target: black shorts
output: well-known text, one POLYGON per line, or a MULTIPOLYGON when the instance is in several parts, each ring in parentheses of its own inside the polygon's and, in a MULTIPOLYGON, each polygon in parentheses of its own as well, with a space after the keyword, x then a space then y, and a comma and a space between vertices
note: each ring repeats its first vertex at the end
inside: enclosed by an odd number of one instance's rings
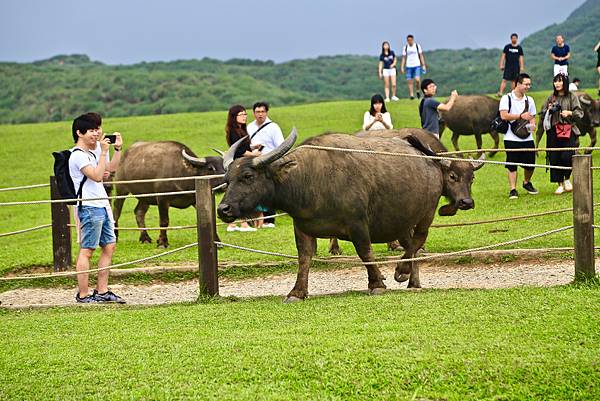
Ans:
POLYGON ((517 68, 509 68, 505 67, 503 74, 503 79, 511 82, 515 80, 519 74, 521 69, 517 68))
MULTIPOLYGON (((520 151, 522 152, 506 152, 506 162, 515 163, 531 164, 535 164, 536 158, 535 151, 527 152, 520 151)), ((505 149, 520 149, 524 148, 533 149, 535 148, 534 140, 521 142, 517 141, 506 141, 505 139, 504 144, 505 149)), ((506 165, 505 167, 512 172, 517 171, 518 166, 512 165, 506 165)), ((533 170, 533 167, 523 167, 524 169, 529 170, 533 170)))

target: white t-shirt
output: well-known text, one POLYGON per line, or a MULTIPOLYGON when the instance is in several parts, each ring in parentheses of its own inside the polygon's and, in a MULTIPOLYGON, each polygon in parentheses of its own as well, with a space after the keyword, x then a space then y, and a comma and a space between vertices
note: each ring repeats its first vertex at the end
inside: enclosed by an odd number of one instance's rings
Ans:
POLYGON ((284 140, 282 132, 279 126, 268 118, 267 117, 263 125, 270 121, 270 123, 259 131, 256 135, 254 135, 259 127, 255 120, 246 126, 248 133, 251 138, 251 145, 262 144, 264 147, 261 152, 265 154, 270 152, 277 148, 284 140))
MULTIPOLYGON (((72 153, 69 159, 69 170, 74 186, 76 193, 84 176, 81 169, 89 165, 95 168, 98 164, 98 160, 101 154, 101 147, 98 141, 96 147, 93 151, 73 151, 76 147, 71 148, 72 153)), ((85 182, 82 189, 82 198, 87 198, 108 197, 102 182, 97 182, 88 178, 85 182)), ((83 201, 81 205, 99 207, 110 209, 109 200, 105 200, 83 201)), ((109 163, 109 156, 107 152, 106 157, 106 162, 109 163)))
MULTIPOLYGON (((363 130, 367 130, 368 125, 375 120, 375 117, 371 115, 369 111, 364 113, 363 126, 363 130)), ((382 113, 382 117, 385 123, 388 124, 389 128, 390 129, 394 128, 393 127, 390 114, 389 112, 384 112, 386 113, 382 113)), ((381 121, 376 121, 371 127, 368 131, 375 130, 382 130, 386 128, 381 121)))
POLYGON ((579 91, 579 89, 575 83, 571 82, 569 85, 569 92, 574 92, 579 91))
MULTIPOLYGON (((501 98, 499 106, 499 110, 508 111, 509 114, 520 114, 525 112, 525 99, 528 98, 529 108, 528 112, 533 116, 537 115, 536 114, 536 108, 534 100, 528 96, 524 96, 519 100, 513 90, 509 94, 505 95, 501 98), (508 96, 512 97, 511 98, 511 106, 509 111, 509 105, 508 96)), ((533 136, 531 134, 525 139, 520 138, 513 133, 509 123, 509 127, 507 132, 504 136, 504 140, 509 141, 516 141, 520 142, 531 141, 533 140, 533 136)))
POLYGON ((422 49, 420 45, 416 43, 412 43, 414 44, 410 47, 408 44, 403 47, 403 51, 402 55, 406 57, 406 67, 412 68, 413 67, 421 66, 421 63, 419 55, 422 54, 422 49))

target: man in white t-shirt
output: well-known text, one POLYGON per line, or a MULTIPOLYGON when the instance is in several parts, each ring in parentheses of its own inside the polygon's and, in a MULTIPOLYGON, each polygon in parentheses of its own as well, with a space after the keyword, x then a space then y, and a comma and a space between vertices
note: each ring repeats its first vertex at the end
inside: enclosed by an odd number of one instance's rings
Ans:
MULTIPOLYGON (((532 134, 535 130, 535 124, 536 107, 533 98, 526 95, 531 86, 531 79, 529 75, 524 73, 520 73, 515 80, 515 88, 508 94, 503 96, 500 101, 499 107, 500 117, 504 120, 509 122, 508 130, 504 136, 504 144, 506 151, 506 162, 512 163, 535 164, 535 151, 517 151, 511 152, 510 149, 534 149, 535 146, 532 134), (522 138, 513 133, 512 128, 510 123, 522 119, 529 121, 528 129, 529 133, 528 137, 522 138)), ((509 199, 518 199, 518 194, 516 189, 517 175, 518 177, 517 166, 511 165, 506 165, 508 172, 508 179, 510 187, 509 199)), ((524 173, 523 188, 530 194, 538 194, 538 191, 532 186, 531 179, 534 171, 534 167, 523 167, 524 173)))
MULTIPOLYGON (((114 141, 103 135, 101 125, 102 121, 100 115, 96 113, 87 113, 76 118, 73 122, 72 133, 75 144, 69 159, 69 172, 78 196, 83 199, 107 197, 103 182, 119 165, 123 141, 120 133, 114 132, 114 141), (115 152, 111 161, 109 158, 109 147, 113 142, 115 152)), ((80 237, 80 250, 77 258, 76 271, 85 271, 90 269, 90 262, 95 249, 99 246, 103 249, 98 262, 98 268, 103 268, 111 265, 116 243, 116 239, 110 204, 107 199, 82 201, 77 204, 77 218, 79 222, 80 237)), ((82 303, 126 303, 123 299, 110 291, 108 287, 109 269, 99 271, 95 290, 90 294, 88 283, 89 279, 89 273, 82 273, 77 275, 78 285, 78 292, 76 296, 76 301, 82 303)))
MULTIPOLYGON (((266 154, 277 148, 284 140, 283 134, 278 124, 269 119, 268 115, 269 109, 268 103, 264 102, 258 102, 253 105, 253 113, 255 120, 247 125, 247 131, 251 141, 251 145, 259 146, 260 154, 266 154)), ((264 223, 260 226, 264 228, 275 228, 275 217, 264 218, 264 223)), ((273 215, 277 212, 271 209, 265 208, 262 212, 269 216, 273 215)))
POLYGON ((416 81, 417 95, 419 99, 422 95, 419 91, 421 74, 425 74, 426 69, 426 65, 422 49, 419 44, 414 42, 414 36, 410 34, 407 37, 407 44, 403 47, 401 65, 401 72, 406 73, 406 77, 408 86, 410 99, 414 99, 414 91, 413 82, 416 81))

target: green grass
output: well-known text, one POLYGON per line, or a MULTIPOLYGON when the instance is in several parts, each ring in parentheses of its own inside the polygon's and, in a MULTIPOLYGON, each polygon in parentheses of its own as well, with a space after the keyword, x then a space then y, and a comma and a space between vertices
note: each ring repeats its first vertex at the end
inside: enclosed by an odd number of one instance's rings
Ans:
POLYGON ((300 304, 283 304, 276 298, 145 308, 92 308, 10 312, 0 312, 0 400, 184 399, 287 400, 293 399, 362 400, 380 399, 393 400, 425 399, 462 400, 590 400, 600 398, 600 321, 599 286, 542 288, 518 288, 507 290, 432 290, 415 292, 399 291, 374 298, 356 292, 340 296, 317 297, 300 304))
MULTIPOLYGON (((66 148, 72 145, 69 122, 17 125, 0 125, 0 182, 2 187, 44 183, 52 173, 52 151, 66 148)), ((560 197, 552 195, 553 188, 546 171, 537 168, 533 180, 541 193, 537 196, 522 195, 518 200, 509 202, 507 198, 508 187, 505 169, 501 166, 488 165, 477 172, 473 190, 476 208, 469 211, 461 211, 454 217, 436 217, 435 223, 451 223, 531 213, 568 207, 573 204, 570 193, 560 197)), ((188 145, 199 155, 212 154, 211 147, 225 149, 224 132, 225 112, 209 112, 156 116, 106 119, 104 125, 105 131, 121 131, 127 145, 137 140, 178 140, 188 145)), ((572 215, 566 213, 532 220, 456 228, 435 228, 431 230, 427 245, 428 250, 436 252, 452 251, 486 245, 521 237, 559 227, 572 224, 572 215)), ((300 140, 329 130, 352 133, 360 128, 363 113, 369 106, 368 100, 324 103, 272 109, 271 117, 280 124, 286 136, 293 126, 298 126, 300 140)), ((51 230, 45 230, 0 239, 0 273, 37 266, 52 266, 51 230)), ((278 227, 274 230, 263 230, 256 233, 226 233, 223 226, 218 226, 222 241, 272 251, 296 254, 290 217, 278 218, 278 227)), ((22 229, 50 222, 50 207, 46 205, 0 207, 1 233, 22 229)), ((122 232, 114 262, 119 263, 159 253, 154 244, 139 245, 137 232, 122 232)), ((396 128, 418 126, 417 101, 403 100, 388 104, 396 128)), ((229 249, 219 251, 219 260, 252 263, 279 260, 276 258, 229 249)), ((514 247, 547 247, 572 246, 572 236, 569 231, 518 245, 514 247)), ((0 202, 49 199, 49 188, 0 193, 0 202)), ((149 264, 172 263, 189 263, 197 260, 197 250, 191 249, 159 259, 149 264)), ((169 239, 172 248, 196 242, 195 230, 169 232, 169 239)), ((184 210, 170 209, 171 225, 185 225, 195 221, 195 209, 189 208, 184 210)), ((133 200, 127 200, 119 225, 134 227, 133 200)), ((152 206, 145 220, 149 226, 158 226, 158 211, 152 206)), ((462 137, 460 143, 463 149, 475 148, 474 137, 462 137)), ((318 256, 326 256, 327 240, 319 240, 318 256)), ((345 254, 355 254, 350 243, 341 242, 345 254)), ((547 93, 533 93, 539 107, 547 93)), ((600 173, 594 174, 594 187, 600 188, 600 173)), ((385 245, 375 245, 375 251, 380 254, 385 253, 385 245)), ((450 149, 450 136, 447 132, 442 139, 450 149)), ((492 147, 491 137, 486 136, 484 146, 492 147)), ((600 155, 595 152, 594 165, 600 165, 600 155)), ((493 160, 504 160, 504 154, 498 154, 493 160)), ((540 155, 537 162, 544 163, 544 157, 540 155)), ((586 136, 582 143, 587 144, 589 140, 586 136)), ((155 240, 157 232, 150 232, 155 240)))

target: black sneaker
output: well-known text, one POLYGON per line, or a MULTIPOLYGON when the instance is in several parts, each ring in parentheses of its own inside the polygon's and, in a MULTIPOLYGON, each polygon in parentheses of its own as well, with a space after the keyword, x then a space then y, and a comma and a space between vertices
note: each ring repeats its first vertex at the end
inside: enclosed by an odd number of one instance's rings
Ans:
POLYGON ((532 183, 530 182, 526 183, 528 184, 523 183, 523 188, 530 194, 534 195, 539 193, 539 191, 533 187, 532 183))
POLYGON ((94 291, 96 302, 107 303, 114 303, 125 304, 126 302, 124 299, 118 296, 109 290, 105 293, 101 294, 96 291, 94 291))
POLYGON ((89 294, 85 297, 81 298, 80 295, 80 293, 78 291, 75 298, 77 303, 96 303, 98 302, 96 298, 95 297, 95 292, 91 294, 89 294))
POLYGON ((516 189, 512 189, 509 194, 509 199, 517 199, 518 197, 518 193, 516 189))
POLYGON ((419 92, 417 92, 417 98, 420 99, 421 97, 421 93, 419 92))
POLYGON ((414 100, 414 96, 410 96, 410 100, 414 100))

